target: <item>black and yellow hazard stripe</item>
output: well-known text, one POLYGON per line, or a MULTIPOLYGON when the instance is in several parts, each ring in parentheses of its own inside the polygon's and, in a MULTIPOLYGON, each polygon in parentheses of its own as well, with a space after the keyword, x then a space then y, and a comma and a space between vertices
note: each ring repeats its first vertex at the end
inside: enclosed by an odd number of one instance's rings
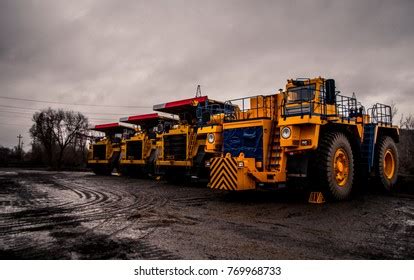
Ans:
POLYGON ((216 189, 233 190, 237 190, 237 163, 236 159, 232 158, 225 158, 217 157, 212 160, 210 168, 210 188, 216 189))

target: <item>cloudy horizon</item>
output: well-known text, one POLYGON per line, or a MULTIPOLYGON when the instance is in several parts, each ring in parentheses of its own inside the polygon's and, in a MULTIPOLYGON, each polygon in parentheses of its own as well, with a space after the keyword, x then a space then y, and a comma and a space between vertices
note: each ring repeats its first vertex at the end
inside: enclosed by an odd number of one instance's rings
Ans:
POLYGON ((271 94, 284 87, 288 78, 321 76, 335 79, 338 91, 350 96, 354 92, 366 108, 376 102, 387 103, 395 102, 400 114, 413 113, 414 61, 413 49, 414 43, 414 1, 330 1, 326 0, 310 1, 137 1, 22 1, 0 0, 0 146, 11 147, 17 145, 17 135, 23 134, 26 151, 31 140, 27 132, 31 126, 31 115, 37 110, 48 107, 81 111, 94 123, 117 121, 122 116, 151 112, 154 104, 194 96, 197 85, 201 85, 202 93, 214 99, 223 100, 258 94, 271 94), (112 106, 136 106, 136 108, 120 107, 75 106, 66 104, 90 104, 112 106), (27 99, 50 102, 34 102, 27 99))

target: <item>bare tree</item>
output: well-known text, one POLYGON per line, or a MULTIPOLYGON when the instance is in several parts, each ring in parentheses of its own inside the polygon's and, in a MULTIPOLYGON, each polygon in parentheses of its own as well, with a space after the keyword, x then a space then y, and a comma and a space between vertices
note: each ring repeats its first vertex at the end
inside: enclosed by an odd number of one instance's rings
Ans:
POLYGON ((34 123, 30 131, 32 137, 43 145, 47 154, 48 162, 51 166, 54 149, 55 147, 58 149, 57 154, 57 167, 61 169, 63 156, 67 147, 70 145, 80 145, 85 141, 79 142, 79 136, 84 134, 88 127, 89 126, 87 118, 79 112, 67 111, 60 109, 56 110, 49 108, 33 115, 33 119, 34 123))
POLYGON ((42 144, 44 151, 46 155, 47 162, 51 167, 53 160, 53 154, 55 146, 55 140, 53 130, 54 132, 55 120, 55 112, 52 108, 48 108, 41 111, 42 112, 37 112, 33 115, 32 119, 34 123, 29 131, 32 138, 36 141, 42 144))
POLYGON ((393 120, 394 118, 397 114, 398 113, 398 109, 396 103, 392 100, 390 105, 391 109, 391 114, 393 120))
POLYGON ((406 116, 402 115, 400 121, 400 128, 410 130, 414 130, 414 117, 412 113, 410 113, 410 114, 406 116))
POLYGON ((66 111, 59 109, 57 112, 56 125, 56 129, 54 130, 54 134, 57 141, 59 147, 58 164, 58 168, 61 167, 63 155, 66 148, 71 144, 76 146, 76 138, 79 134, 84 132, 88 127, 88 121, 86 117, 82 114, 80 112, 66 111))

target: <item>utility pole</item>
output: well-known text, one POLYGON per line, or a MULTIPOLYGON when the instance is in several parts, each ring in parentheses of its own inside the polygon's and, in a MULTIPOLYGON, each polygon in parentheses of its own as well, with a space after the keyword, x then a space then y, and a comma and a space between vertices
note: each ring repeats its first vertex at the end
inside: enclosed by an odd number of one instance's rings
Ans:
POLYGON ((23 138, 21 134, 20 134, 17 136, 18 140, 18 145, 17 150, 19 158, 20 160, 22 156, 22 143, 23 145, 22 138, 23 138))

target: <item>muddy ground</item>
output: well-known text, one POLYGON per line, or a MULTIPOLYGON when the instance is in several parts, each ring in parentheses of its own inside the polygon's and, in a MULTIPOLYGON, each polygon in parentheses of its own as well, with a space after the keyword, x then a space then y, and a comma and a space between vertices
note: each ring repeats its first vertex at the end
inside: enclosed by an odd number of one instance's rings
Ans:
POLYGON ((329 203, 321 205, 308 204, 303 196, 281 193, 260 192, 231 194, 209 190, 205 187, 169 185, 165 182, 120 177, 116 176, 104 177, 85 172, 59 172, 0 169, 0 259, 7 259, 384 259, 414 259, 414 196, 402 194, 387 196, 372 192, 362 192, 349 202, 329 203))

